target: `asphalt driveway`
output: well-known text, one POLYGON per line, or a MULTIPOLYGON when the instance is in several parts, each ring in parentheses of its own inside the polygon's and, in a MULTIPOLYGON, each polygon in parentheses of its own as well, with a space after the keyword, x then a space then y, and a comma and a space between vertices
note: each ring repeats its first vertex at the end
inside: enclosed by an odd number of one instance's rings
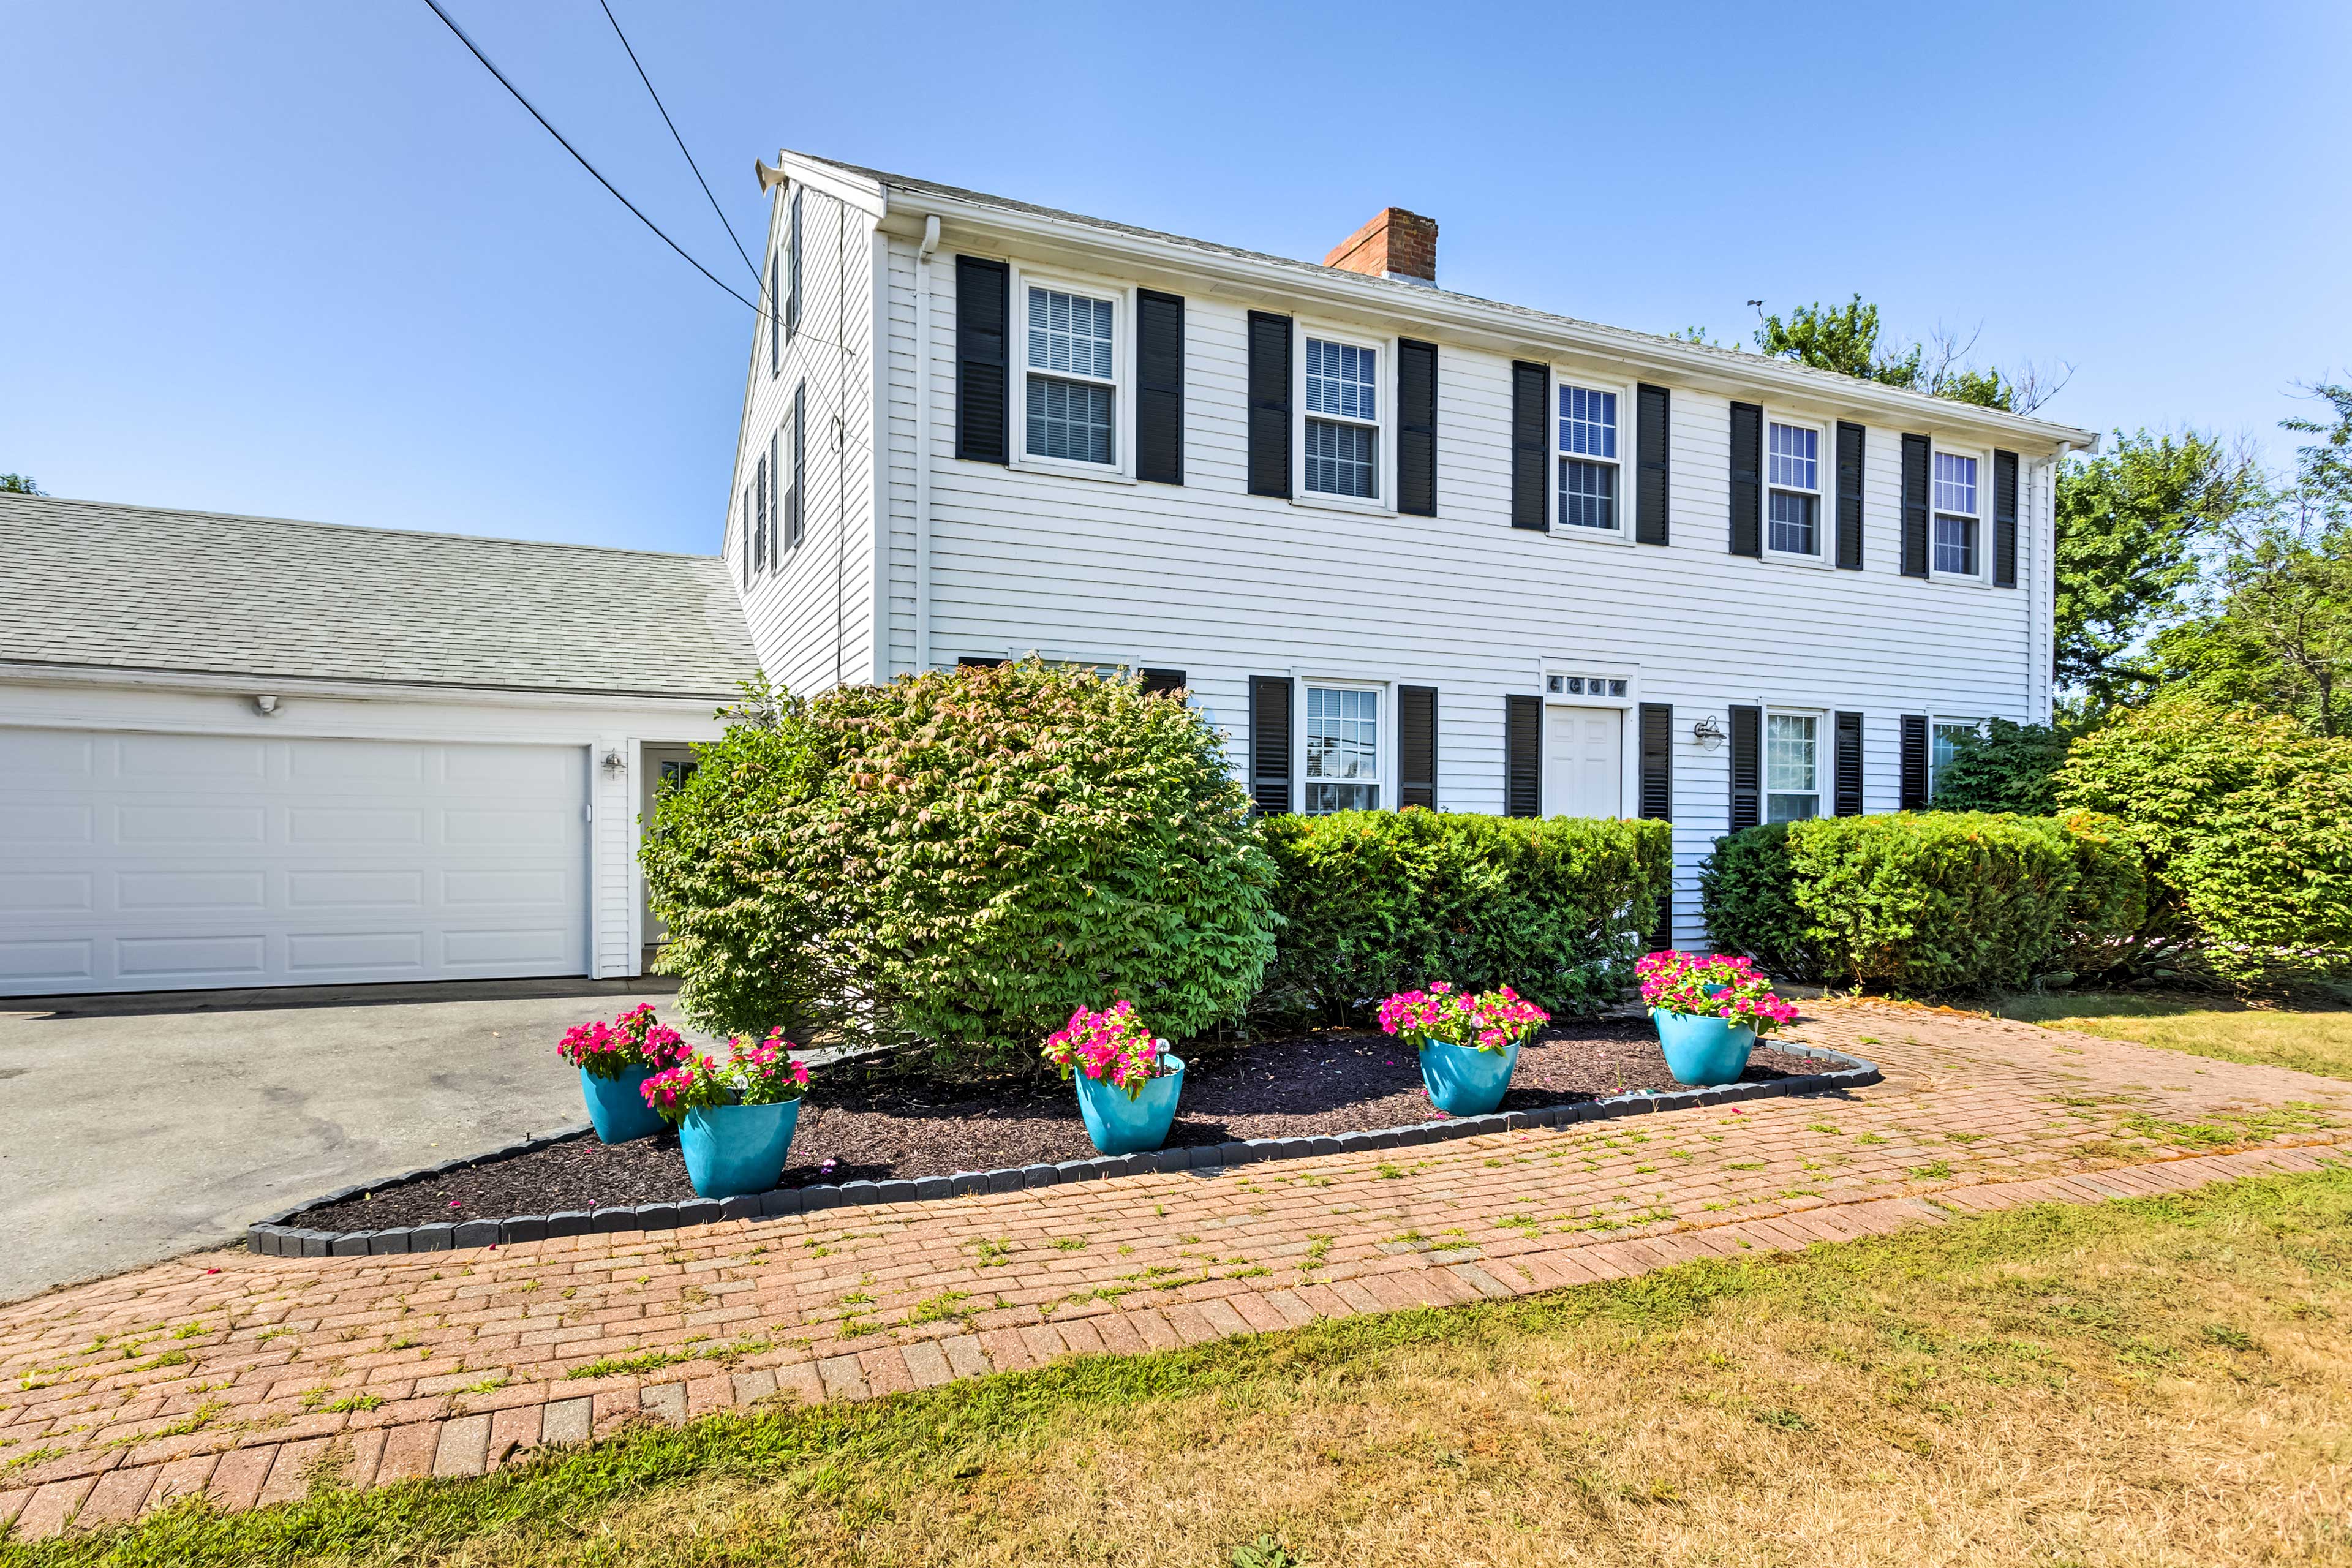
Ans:
POLYGON ((526 1135, 584 1120, 576 1076, 553 1048, 565 1027, 649 1000, 678 1024, 664 1003, 670 982, 508 982, 240 994, 215 992, 28 1002, 0 998, 0 1302, 236 1239, 257 1218, 345 1185, 483 1151, 526 1135))

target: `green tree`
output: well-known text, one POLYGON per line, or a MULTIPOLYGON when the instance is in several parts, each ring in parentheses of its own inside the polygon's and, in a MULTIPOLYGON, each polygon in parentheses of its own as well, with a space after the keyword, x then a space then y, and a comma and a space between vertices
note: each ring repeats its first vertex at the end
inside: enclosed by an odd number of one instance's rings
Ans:
POLYGON ((2252 458, 2195 430, 2155 436, 2144 429, 2128 436, 2117 430, 2111 449, 2093 459, 2071 461, 2058 474, 2056 503, 2054 665, 2058 682, 2082 693, 2082 705, 2095 712, 2145 693, 2158 677, 2143 654, 2146 641, 2165 620, 2183 614, 2200 569, 2198 550, 2263 496, 2262 475, 2252 458))
POLYGON ((0 493, 14 493, 38 496, 46 495, 47 491, 41 489, 32 476, 14 473, 0 473, 0 493))
POLYGON ((1906 352, 1882 352, 1879 307, 1863 301, 1857 293, 1845 306, 1824 306, 1818 302, 1795 308, 1785 321, 1778 313, 1764 316, 1754 335, 1759 348, 1769 356, 1789 358, 1813 367, 1906 388, 1916 385, 1921 374, 1922 346, 1911 344, 1906 352))

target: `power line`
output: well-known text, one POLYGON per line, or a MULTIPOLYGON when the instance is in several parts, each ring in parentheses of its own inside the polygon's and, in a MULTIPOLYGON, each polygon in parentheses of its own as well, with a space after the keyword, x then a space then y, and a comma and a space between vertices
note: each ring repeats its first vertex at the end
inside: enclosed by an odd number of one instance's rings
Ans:
POLYGON ((759 268, 750 260, 749 256, 692 156, 611 9, 604 0, 598 1, 657 108, 694 174, 756 282, 760 277, 759 268))
POLYGON ((757 315, 762 313, 760 307, 733 289, 686 251, 631 202, 583 155, 509 80, 443 8, 438 0, 424 1, 479 61, 571 155, 652 232, 703 276, 757 315))

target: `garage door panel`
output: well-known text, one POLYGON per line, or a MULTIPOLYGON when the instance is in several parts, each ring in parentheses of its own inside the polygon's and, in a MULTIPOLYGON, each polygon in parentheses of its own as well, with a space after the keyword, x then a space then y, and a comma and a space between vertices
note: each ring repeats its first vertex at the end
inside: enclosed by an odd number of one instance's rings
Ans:
POLYGON ((37 849, 47 846, 86 845, 94 842, 97 814, 94 806, 26 800, 0 810, 0 845, 37 849))
POLYGON ((287 905, 289 910, 310 912, 341 909, 381 910, 394 908, 422 910, 425 903, 425 875, 419 870, 343 869, 289 872, 287 879, 287 905))
POLYGON ((89 940, 0 940, 0 986, 19 994, 84 988, 94 979, 95 942, 89 940))
POLYGON ((336 740, 88 733, 0 729, 0 994, 583 973, 589 952, 585 748, 336 740))
POLYGON ((261 931, 247 932, 121 937, 113 943, 117 972, 121 979, 152 984, 192 981, 212 984, 236 984, 240 977, 248 983, 258 981, 266 973, 268 939, 261 931))
POLYGON ((246 806, 205 806, 166 804, 133 804, 116 806, 113 818, 113 841, 121 846, 181 847, 198 850, 222 846, 260 846, 267 838, 268 814, 263 808, 246 806))
POLYGON ((421 809, 363 809, 296 806, 287 812, 287 840, 291 846, 420 845, 426 841, 426 814, 421 809))
POLYGON ((237 738, 151 735, 127 735, 116 742, 117 773, 124 782, 165 779, 178 781, 228 779, 257 784, 267 776, 268 742, 237 738))
POLYGON ((267 906, 267 876, 259 871, 189 871, 120 872, 113 878, 115 909, 124 911, 169 910, 257 910, 267 906))

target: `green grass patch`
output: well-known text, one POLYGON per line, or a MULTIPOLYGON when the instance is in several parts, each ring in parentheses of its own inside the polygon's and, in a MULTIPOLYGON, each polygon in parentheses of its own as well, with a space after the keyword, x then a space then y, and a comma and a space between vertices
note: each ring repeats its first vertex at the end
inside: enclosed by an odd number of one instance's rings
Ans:
POLYGON ((2286 1068, 2322 1076, 2352 1080, 2352 1008, 2255 1005, 2224 998, 2142 994, 2061 994, 2009 997, 1997 1010, 2003 1016, 2049 1026, 2130 1041, 2210 1059, 2286 1068))

